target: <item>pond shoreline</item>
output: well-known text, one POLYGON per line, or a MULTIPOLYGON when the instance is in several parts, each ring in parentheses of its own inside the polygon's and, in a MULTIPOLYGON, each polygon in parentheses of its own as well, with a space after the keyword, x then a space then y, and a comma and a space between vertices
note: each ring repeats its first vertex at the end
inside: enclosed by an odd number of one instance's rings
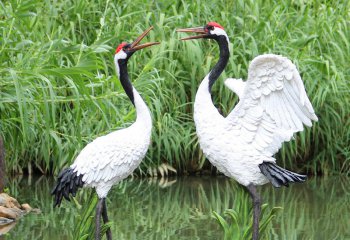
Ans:
MULTIPOLYGON (((106 203, 113 209, 110 216, 113 223, 112 230, 119 239, 138 239, 137 236, 143 236, 147 239, 168 239, 175 236, 179 239, 197 238, 204 239, 222 239, 222 231, 216 221, 212 216, 212 210, 222 215, 226 209, 232 208, 239 213, 243 222, 251 216, 249 212, 251 202, 244 188, 234 181, 223 176, 213 177, 208 176, 196 177, 190 177, 146 178, 128 178, 112 189, 106 203), (199 229, 207 229, 200 232, 199 229)), ((268 209, 278 205, 284 209, 273 220, 270 232, 272 240, 275 235, 280 239, 329 239, 337 234, 343 236, 350 237, 350 231, 344 224, 337 223, 350 221, 350 213, 348 209, 350 188, 348 184, 350 178, 343 176, 338 177, 313 177, 302 184, 294 184, 287 188, 275 189, 269 185, 265 185, 259 188, 264 203, 268 203, 268 209), (296 236, 293 238, 289 238, 285 236, 296 236)), ((45 239, 56 240, 53 236, 61 236, 65 239, 71 239, 75 224, 84 210, 77 208, 77 204, 85 206, 93 191, 87 189, 79 192, 74 202, 66 202, 59 208, 53 208, 53 201, 50 191, 54 182, 54 177, 22 177, 10 179, 12 184, 9 188, 11 194, 20 200, 29 202, 34 206, 42 209, 43 214, 37 215, 27 215, 21 219, 6 239, 23 239, 24 235, 32 234, 45 239)))

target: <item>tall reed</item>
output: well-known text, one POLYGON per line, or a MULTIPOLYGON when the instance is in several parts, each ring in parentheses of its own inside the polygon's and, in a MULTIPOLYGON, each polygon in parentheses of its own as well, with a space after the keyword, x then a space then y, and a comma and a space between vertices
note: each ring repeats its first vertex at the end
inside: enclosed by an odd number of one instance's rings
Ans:
MULTIPOLYGON (((128 101, 115 74, 113 63, 114 47, 123 41, 130 41, 147 27, 153 24, 155 28, 148 38, 152 41, 162 41, 161 45, 138 53, 131 60, 129 68, 131 79, 150 107, 153 116, 154 126, 151 147, 140 169, 141 173, 164 162, 176 168, 178 173, 198 171, 211 168, 199 149, 192 117, 194 96, 199 83, 218 58, 218 48, 213 42, 195 41, 181 42, 174 30, 180 27, 202 26, 209 21, 216 21, 225 26, 231 40, 231 56, 229 64, 221 79, 228 77, 246 77, 249 63, 255 56, 264 53, 276 53, 289 57, 298 67, 313 105, 320 120, 310 129, 296 135, 295 141, 285 144, 277 157, 285 167, 291 167, 315 174, 350 173, 350 150, 349 146, 350 126, 349 109, 346 104, 350 102, 349 68, 350 52, 350 17, 348 1, 327 2, 311 1, 233 1, 182 1, 150 2, 138 0, 118 2, 110 1, 71 1, 10 0, 0 3, 0 25, 2 30, 0 52, 0 131, 3 135, 7 152, 7 169, 14 173, 39 171, 43 173, 54 172, 71 163, 79 151, 89 142, 96 137, 129 125, 135 118, 134 110, 128 101)), ((213 88, 213 98, 216 105, 226 114, 231 110, 237 99, 230 91, 226 89, 220 80, 213 88)))

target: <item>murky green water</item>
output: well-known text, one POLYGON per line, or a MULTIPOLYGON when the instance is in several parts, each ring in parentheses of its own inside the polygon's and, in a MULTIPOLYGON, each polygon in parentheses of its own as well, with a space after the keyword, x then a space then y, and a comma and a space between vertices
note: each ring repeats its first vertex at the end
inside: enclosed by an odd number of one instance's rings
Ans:
MULTIPOLYGON (((166 180, 137 179, 125 181, 117 187, 113 188, 108 198, 109 216, 113 223, 112 231, 114 239, 223 239, 223 233, 220 227, 212 215, 212 210, 222 213, 228 208, 232 208, 242 213, 242 217, 249 216, 250 200, 244 189, 233 181, 223 177, 213 178, 208 177, 196 178, 191 177, 166 180)), ((317 178, 310 179, 304 184, 294 185, 288 188, 274 189, 269 184, 260 188, 264 204, 268 202, 268 207, 279 206, 284 208, 273 221, 269 235, 271 239, 350 239, 350 193, 349 178, 341 177, 333 177, 331 178, 317 178)), ((34 207, 38 207, 43 211, 40 215, 29 214, 22 218, 10 232, 2 239, 48 239, 52 240, 61 239, 71 239, 76 224, 82 211, 75 202, 67 202, 59 209, 52 209, 52 199, 49 193, 53 183, 53 178, 42 177, 40 178, 16 178, 11 181, 10 188, 13 195, 21 202, 28 202, 34 207)), ((77 199, 83 205, 90 193, 80 194, 77 199)))

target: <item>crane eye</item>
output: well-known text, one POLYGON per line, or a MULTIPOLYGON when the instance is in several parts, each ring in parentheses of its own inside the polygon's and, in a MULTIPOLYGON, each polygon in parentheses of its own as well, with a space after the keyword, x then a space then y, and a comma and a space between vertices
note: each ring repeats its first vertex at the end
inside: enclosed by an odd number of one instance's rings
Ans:
POLYGON ((208 26, 207 29, 211 31, 214 30, 214 26, 208 26))
POLYGON ((125 50, 129 50, 130 49, 130 45, 132 44, 126 44, 123 48, 124 52, 125 50))

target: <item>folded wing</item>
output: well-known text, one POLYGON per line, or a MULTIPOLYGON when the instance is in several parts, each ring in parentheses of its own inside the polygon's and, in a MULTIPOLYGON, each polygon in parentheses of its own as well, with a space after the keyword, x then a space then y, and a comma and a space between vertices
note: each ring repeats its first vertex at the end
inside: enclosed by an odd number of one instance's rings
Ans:
POLYGON ((138 153, 138 148, 132 145, 132 143, 127 144, 124 138, 118 137, 111 139, 109 135, 103 136, 96 139, 85 147, 80 153, 71 167, 78 175, 82 174, 83 176, 82 180, 86 184, 97 183, 102 181, 107 182, 117 176, 121 179, 128 175, 132 171, 131 166, 134 161, 142 155, 142 152, 138 153))

